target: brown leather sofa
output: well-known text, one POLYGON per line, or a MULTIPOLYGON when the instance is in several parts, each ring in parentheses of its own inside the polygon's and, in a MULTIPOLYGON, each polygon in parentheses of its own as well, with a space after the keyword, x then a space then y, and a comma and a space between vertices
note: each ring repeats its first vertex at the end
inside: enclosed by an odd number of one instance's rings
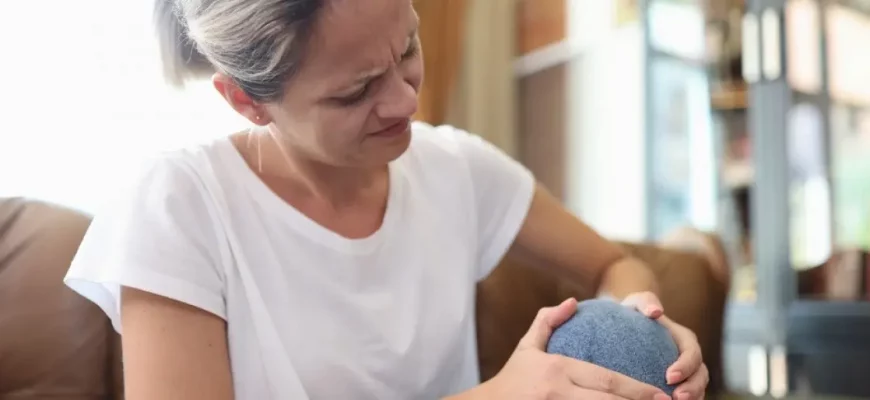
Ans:
MULTIPOLYGON (((63 286, 62 278, 89 223, 88 216, 72 210, 40 202, 17 199, 0 199, 0 400, 115 400, 123 398, 119 338, 99 309, 63 286)), ((631 253, 649 263, 655 270, 663 285, 662 298, 666 311, 672 318, 695 331, 700 340, 713 377, 712 390, 721 380, 721 354, 722 322, 728 274, 714 241, 700 233, 669 242, 670 247, 687 248, 696 253, 668 250, 661 246, 624 243, 631 253)), ((480 285, 477 304, 479 348, 482 377, 490 377, 501 368, 540 307, 552 305, 569 296, 581 299, 592 295, 589 291, 523 266, 505 263, 480 285)))
POLYGON ((0 199, 0 400, 93 400, 122 399, 119 341, 108 320, 93 304, 65 287, 62 279, 90 221, 84 214, 45 203, 20 199, 0 199))

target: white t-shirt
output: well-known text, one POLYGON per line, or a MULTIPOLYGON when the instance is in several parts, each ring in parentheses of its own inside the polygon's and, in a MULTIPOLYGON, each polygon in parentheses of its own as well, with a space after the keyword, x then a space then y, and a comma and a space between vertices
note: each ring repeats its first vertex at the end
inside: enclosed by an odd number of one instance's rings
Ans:
POLYGON ((435 127, 415 122, 409 149, 389 166, 390 188, 383 224, 376 233, 364 239, 347 239, 321 226, 281 200, 254 174, 228 139, 163 155, 149 164, 131 192, 107 212, 96 215, 66 277, 66 284, 101 307, 120 333, 119 287, 123 285, 158 294, 205 310, 226 320, 235 398, 241 400, 286 399, 433 399, 463 391, 478 384, 474 309, 475 285, 501 260, 525 219, 534 189, 534 179, 527 169, 478 137, 448 126, 435 127))

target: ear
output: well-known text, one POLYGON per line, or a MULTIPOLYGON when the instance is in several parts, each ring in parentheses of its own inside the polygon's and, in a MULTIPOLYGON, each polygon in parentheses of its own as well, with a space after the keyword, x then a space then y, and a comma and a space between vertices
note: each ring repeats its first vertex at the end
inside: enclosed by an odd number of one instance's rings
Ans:
POLYGON ((211 79, 215 88, 234 110, 250 121, 254 124, 260 126, 265 126, 272 122, 264 106, 254 100, 247 94, 241 88, 233 79, 222 73, 215 73, 211 79))

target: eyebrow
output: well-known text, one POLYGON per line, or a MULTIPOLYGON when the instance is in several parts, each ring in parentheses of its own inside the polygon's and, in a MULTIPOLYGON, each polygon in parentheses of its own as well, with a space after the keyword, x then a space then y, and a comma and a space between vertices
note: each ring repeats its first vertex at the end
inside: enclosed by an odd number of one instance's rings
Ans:
POLYGON ((347 90, 361 86, 381 76, 386 72, 386 68, 378 68, 365 72, 361 74, 353 81, 348 85, 347 85, 341 90, 347 90))
MULTIPOLYGON (((377 68, 362 73, 349 84, 339 90, 347 90, 361 86, 381 76, 386 72, 386 68, 377 68)), ((410 47, 418 33, 419 27, 419 23, 415 23, 414 27, 408 35, 409 43, 408 47, 410 47)))

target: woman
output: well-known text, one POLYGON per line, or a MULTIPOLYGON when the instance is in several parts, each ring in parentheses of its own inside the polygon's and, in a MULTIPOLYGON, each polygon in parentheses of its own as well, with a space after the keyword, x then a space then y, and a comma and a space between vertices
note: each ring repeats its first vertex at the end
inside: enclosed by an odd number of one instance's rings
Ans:
POLYGON ((584 363, 543 353, 550 332, 574 313, 575 301, 542 311, 504 370, 490 381, 479 385, 474 338, 474 287, 505 255, 519 257, 626 299, 644 313, 667 324, 682 348, 681 357, 668 372, 670 381, 681 382, 677 398, 700 398, 708 377, 693 334, 667 320, 655 295, 656 283, 649 270, 568 214, 552 196, 538 186, 528 170, 480 139, 453 128, 411 123, 423 75, 417 18, 410 0, 177 0, 178 25, 164 29, 187 35, 174 44, 180 74, 207 65, 214 69, 213 86, 232 108, 257 128, 153 160, 115 210, 97 214, 66 279, 69 286, 101 306, 122 334, 127 399, 398 399, 627 398, 662 398, 659 390, 584 363))

